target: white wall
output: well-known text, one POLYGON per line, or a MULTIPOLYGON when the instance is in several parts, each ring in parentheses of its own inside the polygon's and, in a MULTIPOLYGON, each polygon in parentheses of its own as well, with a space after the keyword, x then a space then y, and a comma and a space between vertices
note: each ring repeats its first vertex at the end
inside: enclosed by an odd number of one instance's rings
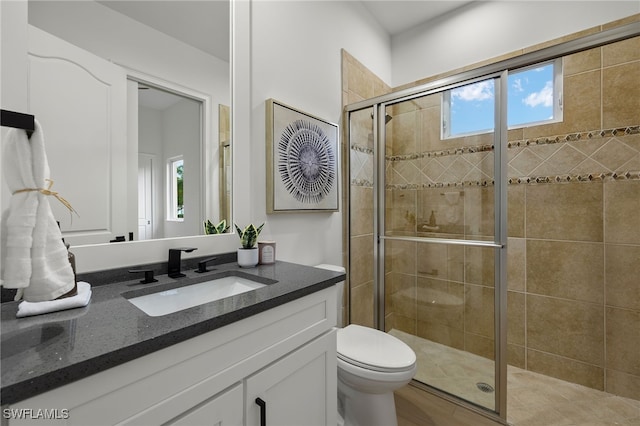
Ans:
MULTIPOLYGON (((340 205, 340 212, 334 213, 266 214, 265 175, 265 99, 272 98, 334 123, 341 123, 341 48, 345 48, 384 80, 390 78, 390 39, 369 16, 357 2, 293 1, 254 1, 252 5, 251 67, 251 220, 257 224, 267 222, 260 239, 271 239, 277 241, 276 258, 310 265, 322 263, 342 264, 342 210, 344 206, 340 205)), ((235 168, 239 171, 239 160, 236 156, 235 168)))
POLYGON ((202 155, 200 145, 200 104, 192 100, 182 100, 162 112, 162 135, 165 155, 162 166, 166 166, 169 159, 181 155, 184 161, 184 191, 185 215, 184 220, 180 222, 166 220, 165 214, 165 237, 196 235, 202 233, 202 224, 200 220, 202 213, 202 198, 201 194, 202 176, 201 169, 202 155))
POLYGON ((474 2, 444 16, 392 37, 392 86, 394 87, 492 58, 543 42, 590 28, 635 14, 640 13, 640 2, 636 0, 626 1, 482 1, 474 2))
POLYGON ((165 220, 164 207, 166 203, 165 198, 165 191, 161 190, 164 186, 165 179, 164 154, 162 140, 162 113, 155 109, 140 106, 138 109, 138 152, 153 155, 154 159, 152 167, 152 192, 154 196, 152 200, 153 216, 153 234, 154 238, 162 238, 164 235, 164 224, 165 220))

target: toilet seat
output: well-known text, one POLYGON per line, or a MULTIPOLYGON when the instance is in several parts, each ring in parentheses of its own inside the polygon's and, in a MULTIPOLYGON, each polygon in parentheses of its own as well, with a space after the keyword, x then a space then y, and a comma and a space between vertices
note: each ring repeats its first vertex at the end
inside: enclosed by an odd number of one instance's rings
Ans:
POLYGON ((406 344, 393 336, 378 330, 353 324, 337 331, 337 354, 339 359, 347 363, 367 370, 386 373, 400 373, 415 369, 416 357, 414 351, 406 344))

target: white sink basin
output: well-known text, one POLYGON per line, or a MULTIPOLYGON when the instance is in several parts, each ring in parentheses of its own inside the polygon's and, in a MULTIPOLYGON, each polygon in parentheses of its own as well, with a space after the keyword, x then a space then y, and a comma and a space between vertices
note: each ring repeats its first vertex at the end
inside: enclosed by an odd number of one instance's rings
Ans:
POLYGON ((266 285, 238 276, 227 276, 200 283, 185 286, 127 299, 134 305, 150 316, 161 316, 218 300, 257 289, 266 285))

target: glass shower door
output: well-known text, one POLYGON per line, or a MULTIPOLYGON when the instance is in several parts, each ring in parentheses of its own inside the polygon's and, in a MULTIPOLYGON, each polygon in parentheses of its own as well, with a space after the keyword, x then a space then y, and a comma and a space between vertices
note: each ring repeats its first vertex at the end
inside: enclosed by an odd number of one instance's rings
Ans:
POLYGON ((500 385, 501 367, 496 363, 503 354, 499 344, 506 324, 502 325, 503 286, 504 238, 501 221, 505 211, 501 170, 501 143, 500 120, 499 100, 500 78, 493 78, 380 106, 378 116, 385 116, 384 125, 378 120, 379 145, 378 152, 378 227, 380 239, 378 279, 379 309, 378 324, 413 348, 418 359, 417 381, 494 412, 504 411, 496 392, 500 385))

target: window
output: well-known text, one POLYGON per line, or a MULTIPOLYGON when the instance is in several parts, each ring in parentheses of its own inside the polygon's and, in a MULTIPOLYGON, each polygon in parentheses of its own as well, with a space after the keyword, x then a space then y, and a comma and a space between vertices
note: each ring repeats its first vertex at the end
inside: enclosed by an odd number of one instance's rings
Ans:
POLYGON ((184 169, 183 158, 180 156, 169 159, 168 164, 168 174, 167 189, 168 211, 168 215, 167 219, 171 221, 184 221, 184 181, 183 177, 184 169))
MULTIPOLYGON (((562 92, 562 58, 552 61, 521 69, 508 72, 507 117, 509 129, 559 121, 562 120, 561 96, 562 92)), ((495 97, 494 80, 490 79, 452 89, 443 93, 443 102, 442 135, 443 139, 494 131, 494 109, 495 97)))

